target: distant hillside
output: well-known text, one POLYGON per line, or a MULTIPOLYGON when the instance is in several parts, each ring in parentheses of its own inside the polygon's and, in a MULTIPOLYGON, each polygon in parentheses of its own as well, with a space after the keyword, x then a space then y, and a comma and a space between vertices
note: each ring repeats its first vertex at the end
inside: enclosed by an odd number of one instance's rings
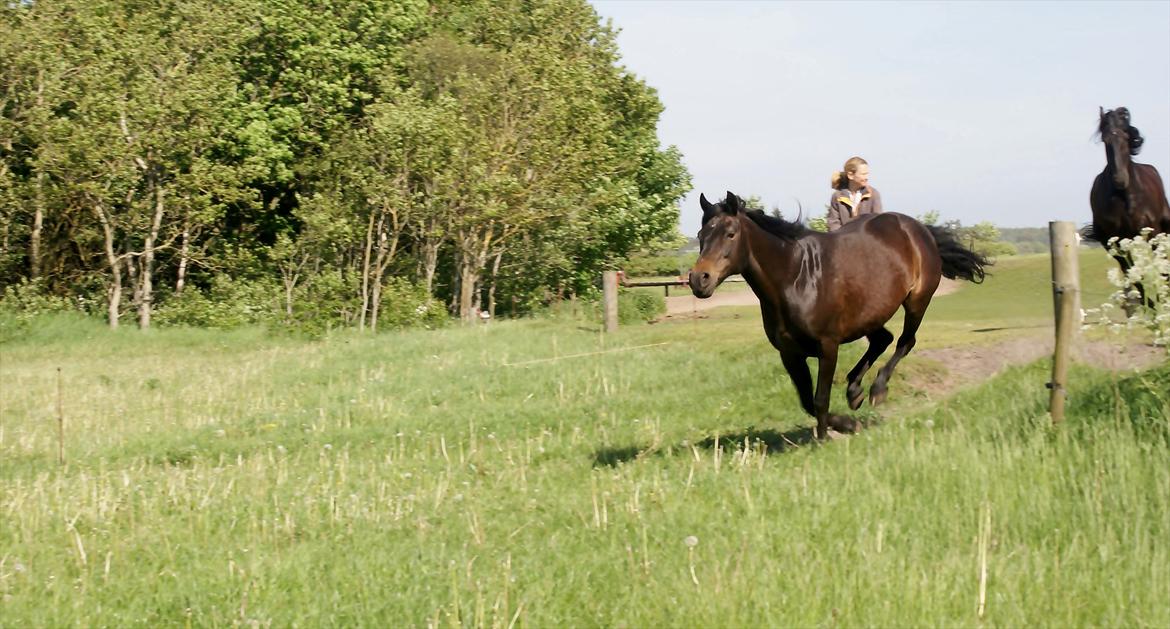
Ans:
POLYGON ((1049 251, 1049 231, 1047 227, 1027 228, 999 228, 1001 242, 1009 243, 1015 246, 1018 254, 1042 253, 1049 251))

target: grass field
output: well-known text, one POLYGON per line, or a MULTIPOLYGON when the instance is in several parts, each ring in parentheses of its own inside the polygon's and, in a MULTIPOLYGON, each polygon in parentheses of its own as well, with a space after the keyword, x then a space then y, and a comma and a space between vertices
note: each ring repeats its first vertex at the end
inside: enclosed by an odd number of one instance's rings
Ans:
MULTIPOLYGON (((1117 375, 1078 365, 1066 425, 1054 430, 1046 423, 1047 363, 1026 364, 938 403, 925 403, 911 376, 926 367, 911 354, 880 412, 862 409, 872 429, 818 446, 753 312, 730 308, 706 318, 627 327, 611 337, 582 320, 499 321, 486 326, 363 336, 345 333, 315 342, 272 337, 259 331, 125 330, 112 334, 95 322, 63 318, 41 320, 28 337, 0 348, 0 626, 131 625, 619 626, 1169 626, 1170 618, 1170 366, 1117 375), (65 466, 57 464, 57 368, 65 418, 65 466)), ((989 283, 937 299, 924 325, 922 347, 979 342, 1041 327, 1052 313, 1045 257, 1004 260, 989 283)), ((1085 292, 1107 292, 1090 256, 1085 256, 1085 292)))

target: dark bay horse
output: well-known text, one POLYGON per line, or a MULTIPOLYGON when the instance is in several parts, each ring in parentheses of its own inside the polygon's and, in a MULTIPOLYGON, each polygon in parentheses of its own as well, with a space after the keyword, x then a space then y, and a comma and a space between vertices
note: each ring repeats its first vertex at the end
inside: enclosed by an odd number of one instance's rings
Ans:
MULTIPOLYGON (((1092 226, 1081 233, 1084 237, 1098 241, 1107 247, 1111 238, 1134 238, 1145 228, 1152 228, 1155 233, 1170 233, 1170 208, 1160 175, 1154 166, 1133 162, 1130 157, 1139 154, 1143 140, 1138 130, 1130 124, 1130 112, 1123 106, 1107 112, 1100 107, 1098 132, 1105 145, 1106 167, 1095 179, 1089 196, 1093 219, 1092 226)), ((1129 263, 1123 257, 1116 257, 1123 271, 1128 271, 1129 263)))
POLYGON ((869 340, 868 350, 848 374, 847 400, 854 411, 865 401, 861 380, 893 340, 893 334, 884 326, 900 307, 905 309, 905 324, 893 355, 878 373, 870 389, 870 404, 878 405, 886 398, 887 384, 898 362, 914 347, 917 331, 942 275, 981 283, 988 260, 962 247, 948 229, 924 225, 907 215, 888 213, 862 216, 830 234, 813 231, 800 224, 745 209, 742 199, 729 192, 723 202, 712 204, 700 195, 703 219, 699 234, 700 256, 688 278, 695 297, 709 298, 724 279, 736 273, 743 276, 760 301, 765 332, 794 384, 805 412, 817 418, 817 438, 825 438, 829 427, 850 433, 859 427, 853 418, 829 414, 830 393, 840 345, 865 337, 869 340), (808 358, 819 358, 819 372, 814 393, 808 358))

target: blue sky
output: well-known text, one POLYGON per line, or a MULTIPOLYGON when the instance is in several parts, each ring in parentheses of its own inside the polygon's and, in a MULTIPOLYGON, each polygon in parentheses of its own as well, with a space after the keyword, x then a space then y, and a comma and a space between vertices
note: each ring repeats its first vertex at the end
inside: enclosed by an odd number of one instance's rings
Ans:
POLYGON ((1146 141, 1137 161, 1154 164, 1165 180, 1170 171, 1170 2, 990 2, 968 3, 892 2, 704 2, 592 0, 597 11, 621 30, 618 39, 623 65, 656 89, 665 107, 658 130, 663 144, 678 146, 693 177, 694 190, 682 202, 681 231, 691 236, 699 229, 699 192, 714 200, 730 190, 742 196, 755 195, 794 218, 799 202, 807 213, 822 214, 830 193, 829 176, 855 153, 870 161, 871 183, 881 191, 887 209, 916 215, 932 210, 970 225, 987 219, 1001 226, 1046 226, 1049 220, 1090 221, 1088 194, 1094 177, 1104 166, 1104 146, 1094 137, 1098 107, 1127 106, 1146 141))

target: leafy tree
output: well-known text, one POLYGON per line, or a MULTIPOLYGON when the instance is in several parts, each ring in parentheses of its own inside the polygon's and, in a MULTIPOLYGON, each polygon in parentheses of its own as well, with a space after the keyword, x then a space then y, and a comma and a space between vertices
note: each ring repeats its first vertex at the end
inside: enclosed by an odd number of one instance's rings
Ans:
POLYGON ((149 327, 156 307, 172 302, 162 320, 179 323, 282 321, 299 327, 349 325, 375 330, 386 307, 400 323, 419 293, 444 299, 465 319, 510 298, 513 313, 556 298, 592 292, 598 273, 637 252, 676 241, 677 203, 690 184, 678 150, 659 145, 655 128, 662 109, 655 92, 621 66, 613 32, 584 0, 441 0, 161 0, 61 0, 55 2, 5 3, 0 10, 0 283, 58 294, 83 293, 104 306, 111 327, 131 308, 140 327, 149 327))

